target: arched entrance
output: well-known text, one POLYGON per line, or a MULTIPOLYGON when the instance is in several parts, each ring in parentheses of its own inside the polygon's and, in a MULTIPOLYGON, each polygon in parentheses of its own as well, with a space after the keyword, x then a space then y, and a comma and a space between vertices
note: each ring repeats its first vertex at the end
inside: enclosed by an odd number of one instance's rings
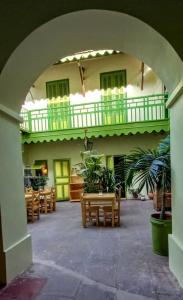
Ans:
MULTIPOLYGON (((49 65, 56 61, 61 57, 86 49, 117 49, 130 54, 143 61, 153 69, 165 84, 170 93, 172 92, 180 82, 183 75, 183 65, 181 60, 169 43, 158 33, 146 24, 136 18, 120 13, 108 11, 96 10, 84 10, 64 15, 53 20, 40 27, 27 37, 12 54, 2 72, 0 78, 0 110, 1 126, 0 130, 1 142, 1 155, 0 157, 2 185, 1 204, 1 238, 2 242, 0 246, 2 265, 4 265, 4 271, 0 274, 2 282, 7 282, 17 274, 27 267, 31 261, 31 240, 26 230, 25 210, 23 198, 23 188, 21 154, 21 144, 19 132, 19 118, 18 114, 29 88, 42 71, 49 65)), ((171 260, 171 250, 170 257, 171 267, 178 276, 180 281, 183 280, 181 273, 176 271, 171 260)), ((176 198, 175 197, 174 216, 178 217, 176 213, 180 208, 176 198)), ((179 219, 174 217, 173 221, 176 229, 179 219)), ((172 241, 172 251, 175 252, 175 248, 172 241)), ((180 259, 183 253, 180 249, 180 259)), ((178 228, 178 238, 180 236, 180 232, 178 228)), ((175 137, 172 143, 176 143, 175 137)), ((176 195, 176 189, 173 194, 176 195)))

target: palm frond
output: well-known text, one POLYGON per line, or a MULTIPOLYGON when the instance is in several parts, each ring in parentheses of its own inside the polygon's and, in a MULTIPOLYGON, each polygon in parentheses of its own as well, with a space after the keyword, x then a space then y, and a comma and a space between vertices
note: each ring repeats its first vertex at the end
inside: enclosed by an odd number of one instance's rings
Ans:
POLYGON ((168 137, 161 141, 157 149, 149 149, 145 150, 140 148, 136 148, 127 156, 126 163, 127 168, 126 175, 126 183, 128 187, 132 187, 138 184, 138 189, 139 193, 145 186, 147 192, 155 190, 157 185, 160 187, 164 186, 165 189, 170 189, 171 183, 170 155, 170 141, 169 137, 168 137), (166 179, 166 182, 162 182, 166 179))

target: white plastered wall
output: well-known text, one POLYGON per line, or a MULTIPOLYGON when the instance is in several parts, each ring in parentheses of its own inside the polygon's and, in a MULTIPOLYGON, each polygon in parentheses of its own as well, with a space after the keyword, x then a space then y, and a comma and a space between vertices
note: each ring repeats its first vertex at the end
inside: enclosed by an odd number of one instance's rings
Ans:
MULTIPOLYGON (((147 66, 145 66, 144 75, 144 83, 142 91, 141 88, 141 77, 142 79, 141 64, 142 62, 135 58, 127 54, 117 54, 109 56, 99 57, 94 59, 86 60, 81 61, 81 66, 85 68, 84 77, 85 78, 84 82, 86 91, 94 91, 100 89, 100 73, 119 70, 126 70, 127 74, 127 97, 136 97, 144 95, 149 95, 161 93, 163 92, 163 85, 161 81, 151 69, 147 66)), ((53 65, 46 69, 39 77, 34 83, 33 88, 32 86, 26 98, 26 101, 31 101, 37 99, 37 100, 46 98, 46 82, 48 81, 59 80, 68 78, 69 80, 70 93, 73 95, 76 94, 82 94, 81 80, 78 67, 77 62, 71 62, 69 63, 53 65)))
MULTIPOLYGON (((24 145, 24 165, 33 165, 36 160, 48 160, 48 175, 49 179, 48 184, 50 186, 54 185, 53 162, 54 159, 69 159, 71 163, 71 168, 76 164, 81 162, 80 152, 84 150, 83 144, 83 140, 80 139, 73 141, 52 142, 24 145)), ((93 149, 97 150, 97 152, 106 156, 113 155, 122 155, 129 154, 131 150, 137 147, 141 147, 144 149, 149 149, 156 148, 159 142, 165 135, 161 134, 152 133, 150 134, 138 134, 131 136, 110 137, 102 138, 97 138, 93 139, 94 144, 93 149)))

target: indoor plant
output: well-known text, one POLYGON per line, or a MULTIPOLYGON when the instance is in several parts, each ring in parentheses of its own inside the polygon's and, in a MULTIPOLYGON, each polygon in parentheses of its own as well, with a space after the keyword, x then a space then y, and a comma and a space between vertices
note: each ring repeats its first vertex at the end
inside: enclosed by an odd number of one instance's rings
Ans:
POLYGON ((129 194, 132 194, 134 199, 139 199, 139 190, 136 188, 130 188, 127 190, 131 193, 129 194))
POLYGON ((147 193, 151 191, 155 192, 156 190, 161 196, 161 209, 160 213, 155 213, 151 215, 151 216, 153 247, 155 253, 163 255, 168 255, 168 234, 171 233, 172 227, 171 218, 171 214, 166 212, 165 207, 165 193, 170 191, 171 185, 171 179, 170 156, 170 137, 168 136, 160 142, 159 146, 154 150, 144 150, 140 148, 134 150, 127 158, 127 167, 126 182, 127 186, 132 187, 138 184, 138 191, 140 192, 145 186, 147 193))
POLYGON ((103 192, 114 192, 115 190, 115 181, 112 170, 104 166, 103 161, 104 155, 102 154, 98 154, 97 151, 93 150, 94 151, 89 151, 81 152, 82 162, 82 163, 76 165, 80 167, 79 168, 78 174, 82 176, 84 179, 84 191, 88 193, 103 192))
POLYGON ((79 168, 78 174, 83 177, 84 181, 84 191, 88 193, 92 193, 99 192, 102 188, 101 182, 103 165, 102 162, 104 155, 99 155, 96 151, 92 150, 94 151, 87 151, 81 152, 82 163, 78 164, 79 168))
POLYGON ((32 190, 38 191, 40 189, 44 189, 45 185, 47 184, 48 178, 47 176, 32 176, 30 179, 32 188, 34 189, 32 190))

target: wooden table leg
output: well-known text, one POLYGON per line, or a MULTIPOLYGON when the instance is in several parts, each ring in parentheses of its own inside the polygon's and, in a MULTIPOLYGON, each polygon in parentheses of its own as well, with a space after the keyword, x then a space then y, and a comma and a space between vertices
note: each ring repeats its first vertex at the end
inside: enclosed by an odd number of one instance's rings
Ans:
POLYGON ((114 208, 114 198, 112 201, 112 227, 116 226, 115 225, 115 221, 114 208))
POLYGON ((85 229, 86 227, 86 203, 83 201, 81 201, 82 216, 82 224, 85 229))
POLYGON ((120 198, 118 196, 118 226, 120 226, 120 198))

